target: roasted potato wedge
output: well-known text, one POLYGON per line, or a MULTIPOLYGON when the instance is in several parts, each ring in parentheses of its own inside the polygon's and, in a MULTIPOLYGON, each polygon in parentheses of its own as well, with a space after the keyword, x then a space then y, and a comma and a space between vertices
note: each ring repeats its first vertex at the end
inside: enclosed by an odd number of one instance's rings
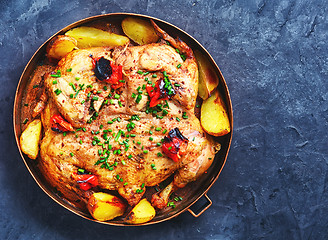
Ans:
POLYGON ((195 52, 195 56, 198 64, 199 72, 198 93, 199 96, 204 100, 206 100, 211 94, 213 90, 217 87, 219 83, 219 79, 209 61, 197 50, 195 52))
POLYGON ((55 36, 48 44, 46 50, 47 56, 49 60, 54 59, 59 60, 65 56, 67 54, 73 50, 77 47, 77 40, 74 38, 69 36, 61 35, 57 35, 59 36, 55 36))
POLYGON ((126 217, 125 220, 127 223, 134 224, 139 224, 147 222, 153 219, 156 213, 154 207, 144 198, 136 205, 126 217))
POLYGON ((149 21, 146 21, 139 18, 130 17, 126 17, 122 22, 122 28, 124 33, 132 40, 140 45, 143 45, 157 42, 159 38, 156 33, 153 27, 150 23, 149 21))
POLYGON ((215 90, 213 94, 207 99, 204 101, 201 107, 201 124, 204 130, 211 135, 216 136, 222 136, 229 133, 230 131, 230 124, 225 104, 224 103, 221 95, 218 90, 215 90))
POLYGON ((107 193, 102 192, 98 192, 92 194, 88 201, 87 207, 90 213, 96 220, 103 221, 107 221, 115 218, 124 214, 126 207, 126 206, 122 200, 117 197, 107 193))
POLYGON ((36 159, 39 151, 39 144, 41 136, 42 125, 40 119, 35 119, 35 120, 28 124, 27 128, 24 130, 20 137, 20 144, 22 152, 26 154, 29 158, 34 159, 36 159))
POLYGON ((93 27, 88 27, 84 26, 80 27, 74 28, 65 33, 66 36, 74 37, 77 41, 77 47, 80 48, 99 47, 106 46, 110 46, 114 47, 117 46, 121 46, 129 43, 129 39, 125 36, 120 35, 113 33, 105 31, 93 27))

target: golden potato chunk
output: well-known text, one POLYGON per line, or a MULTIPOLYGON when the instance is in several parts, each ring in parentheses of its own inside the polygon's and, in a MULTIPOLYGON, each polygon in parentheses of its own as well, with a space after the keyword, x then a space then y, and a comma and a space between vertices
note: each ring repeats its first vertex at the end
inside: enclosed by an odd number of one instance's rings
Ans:
POLYGON ((97 220, 101 221, 105 221, 113 219, 124 214, 126 207, 126 206, 122 200, 117 197, 107 193, 102 192, 98 192, 92 194, 88 201, 87 207, 91 215, 97 220))
POLYGON ((125 220, 127 223, 134 224, 139 224, 147 222, 153 219, 156 213, 154 207, 144 198, 135 206, 127 216, 125 220))
POLYGON ((39 141, 40 141, 42 125, 40 119, 35 119, 35 120, 28 124, 27 128, 24 130, 20 137, 20 144, 22 152, 26 154, 29 158, 34 159, 36 159, 39 151, 39 141))
POLYGON ((50 59, 54 59, 59 60, 65 56, 67 54, 73 50, 77 47, 77 40, 74 38, 68 36, 62 35, 57 35, 59 36, 55 36, 48 44, 46 49, 47 57, 50 59))
POLYGON ((218 85, 219 83, 219 79, 212 66, 208 60, 198 51, 196 49, 195 54, 195 56, 198 64, 199 70, 198 94, 203 100, 207 99, 218 85))
POLYGON ((215 91, 209 98, 204 101, 201 107, 201 124, 204 130, 211 135, 216 136, 222 136, 229 133, 230 131, 230 124, 226 108, 221 95, 220 94, 218 90, 215 90, 215 91))
POLYGON ((143 45, 157 42, 159 38, 156 33, 153 27, 150 23, 149 21, 146 21, 139 18, 130 17, 126 17, 122 22, 122 28, 124 33, 132 40, 140 45, 143 45))
POLYGON ((65 33, 66 36, 69 36, 74 38, 77 40, 77 44, 78 48, 100 47, 107 46, 115 47, 117 46, 121 46, 129 43, 129 39, 125 36, 120 35, 113 33, 105 31, 93 27, 89 27, 84 26, 80 27, 74 28, 65 33))

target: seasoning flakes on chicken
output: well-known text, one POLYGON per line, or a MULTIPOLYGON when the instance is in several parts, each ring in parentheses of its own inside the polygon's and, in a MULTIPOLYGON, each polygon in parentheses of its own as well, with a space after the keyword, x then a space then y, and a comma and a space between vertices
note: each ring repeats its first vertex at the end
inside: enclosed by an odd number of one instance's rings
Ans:
POLYGON ((102 47, 74 50, 59 61, 57 68, 45 78, 45 82, 49 100, 41 116, 45 132, 41 145, 41 154, 40 169, 49 182, 68 199, 73 202, 81 201, 80 206, 84 205, 93 192, 116 190, 131 206, 135 206, 141 199, 146 191, 146 187, 155 186, 174 174, 173 182, 162 192, 154 194, 152 198, 152 205, 159 209, 166 207, 171 192, 195 180, 206 171, 214 159, 216 143, 203 131, 198 118, 194 115, 198 85, 198 68, 192 50, 180 40, 173 39, 155 25, 155 28, 162 38, 161 42, 138 46, 128 46, 112 48, 102 47))

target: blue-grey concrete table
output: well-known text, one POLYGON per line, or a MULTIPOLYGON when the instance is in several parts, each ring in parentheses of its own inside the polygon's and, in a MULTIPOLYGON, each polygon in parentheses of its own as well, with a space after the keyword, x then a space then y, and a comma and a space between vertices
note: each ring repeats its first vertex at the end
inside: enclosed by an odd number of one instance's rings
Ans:
POLYGON ((1 150, 0 173, 0 239, 212 239, 328 239, 328 136, 328 2, 324 0, 283 0, 279 1, 259 0, 181 0, 177 1, 133 0, 0 0, 0 144, 1 150), (91 222, 75 215, 55 203, 39 188, 28 172, 21 159, 13 136, 12 115, 15 90, 20 76, 26 64, 38 47, 54 33, 70 23, 86 17, 113 12, 133 12, 154 16, 172 23, 188 32, 203 44, 213 56, 225 77, 232 97, 235 127, 231 149, 226 165, 217 181, 208 193, 214 205, 198 218, 194 218, 187 212, 172 220, 156 225, 140 227, 113 227, 91 222))

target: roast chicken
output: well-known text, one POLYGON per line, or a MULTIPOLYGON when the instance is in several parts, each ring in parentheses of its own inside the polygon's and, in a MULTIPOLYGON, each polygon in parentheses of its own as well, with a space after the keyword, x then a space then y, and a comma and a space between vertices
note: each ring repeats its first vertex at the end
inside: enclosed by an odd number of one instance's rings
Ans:
POLYGON ((194 181, 208 169, 214 158, 216 144, 203 131, 198 118, 194 114, 198 84, 198 70, 196 61, 190 48, 180 40, 176 40, 157 29, 164 39, 160 42, 141 46, 103 47, 75 50, 60 60, 56 69, 45 78, 46 93, 49 99, 41 115, 45 131, 40 148, 41 159, 39 166, 46 179, 71 202, 83 204, 93 192, 115 190, 133 207, 142 199, 147 187, 156 186, 174 174, 173 181, 161 192, 154 194, 152 198, 152 205, 160 209, 166 206, 169 196, 174 190, 184 187, 187 183, 194 181), (116 71, 122 71, 122 76, 118 75, 119 81, 112 79, 116 71), (82 179, 78 176, 87 176, 82 179), (93 177, 93 181, 88 181, 93 177))

